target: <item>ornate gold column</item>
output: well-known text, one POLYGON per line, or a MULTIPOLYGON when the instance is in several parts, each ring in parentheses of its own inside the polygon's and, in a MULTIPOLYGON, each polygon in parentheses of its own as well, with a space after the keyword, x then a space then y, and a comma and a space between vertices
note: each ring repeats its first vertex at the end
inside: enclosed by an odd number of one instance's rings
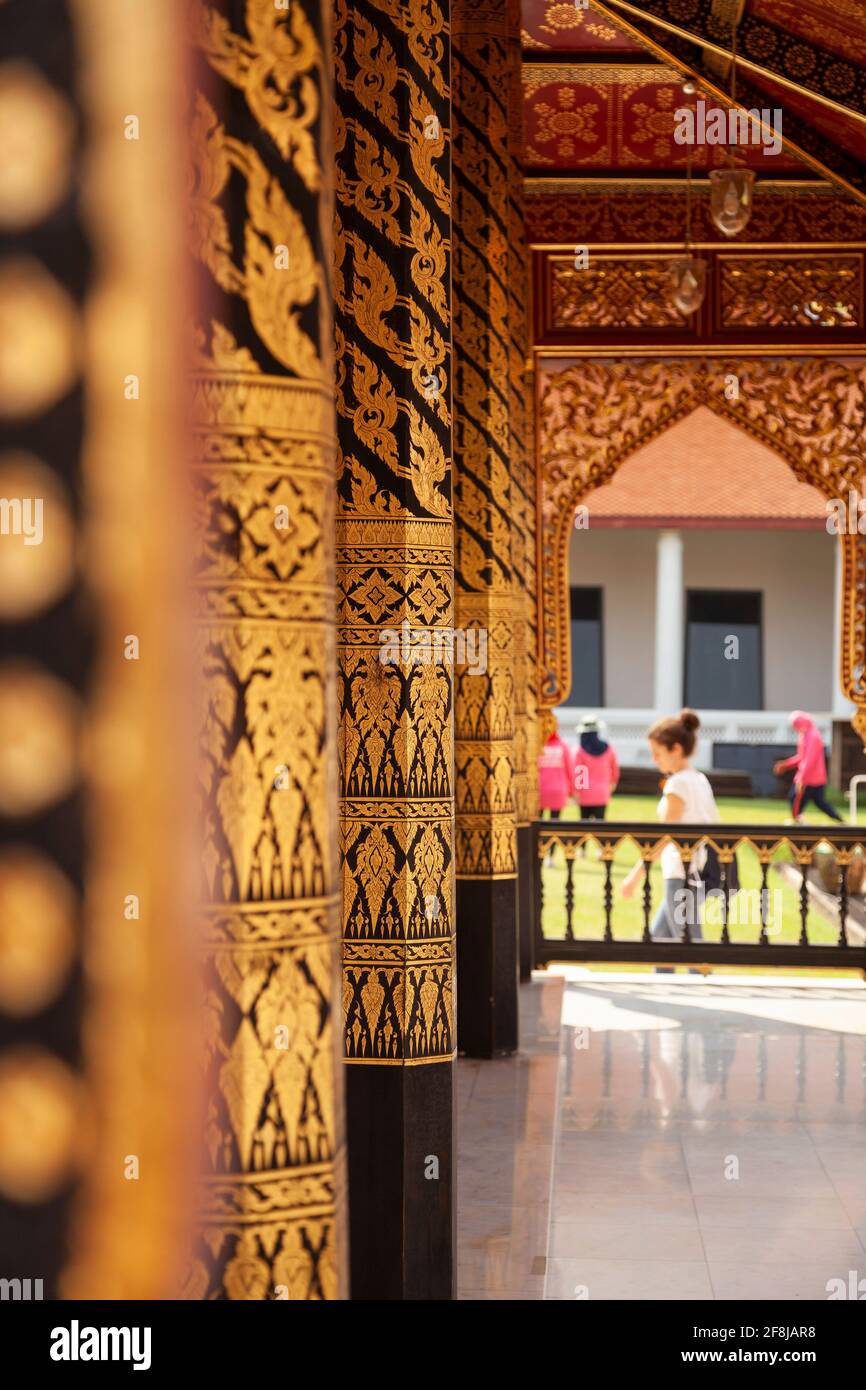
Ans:
POLYGON ((514 788, 518 868, 518 899, 520 978, 528 980, 531 970, 532 916, 532 869, 530 825, 537 813, 537 697, 535 551, 536 523, 535 453, 530 388, 528 300, 530 256, 525 233, 523 181, 523 104, 520 0, 509 0, 508 60, 509 254, 509 422, 513 572, 514 576, 514 788))
POLYGON ((457 807, 458 969, 461 978, 459 1043, 471 1055, 487 1056, 517 1047, 517 973, 515 753, 515 677, 521 638, 515 639, 515 605, 512 548, 512 510, 519 496, 512 480, 510 405, 512 389, 509 325, 509 109, 508 0, 477 5, 471 0, 454 0, 454 131, 455 517, 455 592, 457 629, 480 636, 476 648, 485 658, 456 667, 455 742, 457 807))
POLYGON ((452 716, 453 530, 451 495, 451 401, 449 12, 447 0, 336 0, 337 206, 335 297, 337 314, 339 483, 338 552, 342 710, 343 965, 351 1210, 352 1293, 355 1298, 449 1298, 454 1291, 453 1131, 454 986, 452 716))
POLYGON ((194 5, 193 24, 201 66, 192 113, 196 178, 192 230, 195 254, 206 275, 197 327, 194 417, 198 499, 205 534, 196 575, 204 715, 202 879, 207 904, 206 984, 209 1015, 211 1098, 205 1129, 207 1182, 203 1237, 187 1291, 195 1297, 326 1299, 344 1295, 342 1095, 338 1024, 338 914, 333 360, 331 282, 333 194, 329 13, 320 0, 293 0, 287 11, 266 0, 194 5))

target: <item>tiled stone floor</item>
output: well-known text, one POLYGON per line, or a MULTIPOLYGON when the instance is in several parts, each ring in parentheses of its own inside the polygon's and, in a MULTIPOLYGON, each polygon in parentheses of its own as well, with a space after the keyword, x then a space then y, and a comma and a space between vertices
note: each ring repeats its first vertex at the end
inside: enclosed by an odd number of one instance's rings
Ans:
POLYGON ((826 1299, 828 1279, 866 1279, 866 986, 854 981, 816 984, 787 979, 610 976, 564 967, 521 988, 522 1051, 511 1059, 459 1062, 458 1292, 463 1299, 826 1299))

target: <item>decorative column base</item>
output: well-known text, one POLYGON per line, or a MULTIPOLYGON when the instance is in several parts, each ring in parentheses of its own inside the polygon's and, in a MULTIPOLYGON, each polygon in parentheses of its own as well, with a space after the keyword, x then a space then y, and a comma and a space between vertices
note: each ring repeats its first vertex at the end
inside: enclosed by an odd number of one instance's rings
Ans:
POLYGON ((350 1226, 351 1296, 352 1300, 450 1300, 456 1296, 456 1199, 452 1139, 454 1128, 454 1067, 452 1062, 439 1060, 427 1064, 385 1065, 348 1064, 346 1068, 350 1226))
POLYGON ((457 972, 459 983, 457 1014, 458 1050, 468 1056, 483 1058, 516 1051, 518 1046, 518 978, 519 964, 517 910, 517 881, 514 877, 483 880, 457 880, 457 972))
POLYGON ((519 982, 526 982, 530 980, 533 967, 533 950, 534 932, 533 909, 532 860, 532 839, 531 826, 517 826, 518 877, 517 882, 519 961, 519 982))

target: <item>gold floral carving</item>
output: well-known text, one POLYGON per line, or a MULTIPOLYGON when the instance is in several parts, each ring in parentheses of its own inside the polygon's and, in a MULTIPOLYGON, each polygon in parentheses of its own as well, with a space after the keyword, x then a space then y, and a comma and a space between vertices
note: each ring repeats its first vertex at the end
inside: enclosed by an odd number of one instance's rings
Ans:
POLYGON ((535 512, 534 449, 530 448, 530 421, 527 360, 529 347, 528 301, 529 297, 529 252, 526 244, 522 163, 524 142, 519 0, 510 0, 508 35, 509 88, 508 101, 509 203, 508 207, 509 345, 509 452, 511 480, 512 545, 511 550, 514 580, 513 638, 514 646, 514 788, 515 822, 518 827, 528 825, 535 816, 535 787, 537 779, 535 690, 536 686, 535 567, 535 512))
POLYGON ((506 0, 488 6, 482 23, 472 5, 460 3, 454 10, 455 139, 454 144, 455 223, 460 233, 454 249, 456 514, 455 597, 458 628, 486 633, 487 657, 483 671, 468 665, 457 672, 455 703, 455 758, 457 821, 456 866, 458 878, 513 877, 516 871, 515 740, 515 676, 525 678, 526 636, 521 630, 515 641, 516 564, 512 554, 513 505, 520 506, 520 491, 512 477, 516 419, 510 417, 520 330, 520 306, 510 292, 515 267, 509 238, 515 222, 509 205, 514 185, 509 159, 509 128, 515 124, 508 97, 513 65, 506 39, 508 12, 506 0), (516 342, 512 342, 510 312, 514 309, 516 342))
MULTIPOLYGON (((611 479, 624 460, 702 404, 784 457, 798 479, 812 485, 828 498, 848 498, 849 489, 861 487, 866 433, 866 369, 828 358, 768 357, 734 361, 720 358, 589 360, 541 376, 538 396, 540 489, 539 524, 541 528, 539 600, 541 705, 549 709, 562 701, 571 682, 567 579, 568 549, 576 507, 597 487, 611 479), (733 373, 739 378, 739 401, 727 401, 725 379, 733 373)), ((839 538, 843 548, 844 593, 841 684, 843 693, 859 707, 854 726, 866 731, 866 546, 859 535, 839 538)))
POLYGON ((451 490, 451 237, 449 49, 448 8, 431 0, 335 0, 334 53, 337 93, 336 158, 337 195, 334 276, 336 310, 338 451, 337 573, 338 577, 344 1051, 351 1064, 402 1065, 449 1062, 454 1056, 453 777, 453 661, 387 656, 382 644, 390 632, 447 634, 453 627, 453 520, 451 490))
MULTIPOLYGON (((627 189, 617 182, 593 181, 592 197, 568 180, 550 178, 528 180, 526 195, 527 236, 530 242, 567 245, 602 243, 670 243, 685 223, 686 203, 684 180, 664 181, 662 198, 658 182, 631 180, 627 189)), ((753 242, 854 242, 866 240, 866 208, 831 187, 808 187, 757 183, 748 239, 753 242)), ((695 179, 692 202, 692 234, 696 241, 717 242, 721 239, 710 217, 709 186, 695 179)))
POLYGON ((720 325, 723 329, 760 328, 838 328, 855 329, 863 326, 864 284, 863 251, 848 255, 819 256, 812 253, 798 257, 719 257, 720 325))
POLYGON ((246 302, 254 329, 276 359, 299 377, 322 378, 318 347, 299 325, 300 310, 317 296, 320 307, 319 343, 328 341, 321 336, 325 269, 318 264, 302 217, 293 209, 276 176, 270 173, 254 148, 227 135, 208 100, 198 92, 192 127, 198 182, 192 203, 191 236, 193 254, 207 267, 217 284, 227 293, 241 295, 246 302), (227 216, 219 200, 224 197, 232 168, 246 181, 246 218, 242 261, 238 265, 230 239, 227 216), (279 248, 285 248, 285 265, 279 265, 279 248))
POLYGON ((284 160, 289 160, 309 191, 318 192, 322 187, 321 150, 317 149, 314 130, 321 108, 320 75, 322 54, 319 38, 302 4, 292 4, 283 9, 257 0, 246 0, 245 15, 247 37, 233 32, 226 17, 208 5, 195 0, 191 12, 193 40, 206 55, 212 69, 243 93, 248 108, 258 125, 270 135, 284 160))
POLYGON ((342 1088, 339 1054, 336 659, 334 536, 334 432, 330 279, 330 90, 325 73, 326 8, 315 0, 294 0, 287 12, 264 0, 247 0, 243 33, 209 5, 194 7, 194 36, 211 72, 195 103, 192 126, 195 178, 191 225, 191 249, 213 281, 213 307, 197 325, 192 407, 199 531, 196 590, 203 740, 200 773, 205 950, 204 993, 210 1090, 205 1126, 206 1169, 201 1242, 187 1276, 187 1297, 325 1299, 344 1293, 342 1088), (238 107, 214 76, 241 92, 250 121, 231 128, 238 107))
POLYGON ((571 262, 554 261, 550 263, 552 324, 553 329, 597 328, 681 328, 686 320, 670 300, 670 269, 672 258, 655 257, 623 259, 593 255, 589 267, 575 271, 571 262))
POLYGON ((591 63, 578 65, 558 62, 554 63, 523 63, 523 85, 525 94, 530 95, 553 83, 561 84, 578 83, 603 91, 612 86, 623 84, 633 89, 649 84, 681 84, 681 76, 676 69, 664 64, 626 64, 614 62, 591 63))

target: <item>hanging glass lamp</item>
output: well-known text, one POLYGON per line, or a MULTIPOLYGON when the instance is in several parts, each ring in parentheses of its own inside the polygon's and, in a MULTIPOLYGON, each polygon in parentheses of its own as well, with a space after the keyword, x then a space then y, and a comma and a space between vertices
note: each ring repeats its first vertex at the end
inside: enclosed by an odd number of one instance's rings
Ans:
POLYGON ((744 168, 726 168, 711 171, 709 175, 711 186, 711 199, 710 210, 712 219, 716 227, 727 236, 734 236, 745 228, 751 218, 755 173, 744 168))
POLYGON ((675 306, 685 315, 693 314, 702 304, 706 293, 706 277, 707 263, 689 252, 671 263, 671 298, 675 306))

